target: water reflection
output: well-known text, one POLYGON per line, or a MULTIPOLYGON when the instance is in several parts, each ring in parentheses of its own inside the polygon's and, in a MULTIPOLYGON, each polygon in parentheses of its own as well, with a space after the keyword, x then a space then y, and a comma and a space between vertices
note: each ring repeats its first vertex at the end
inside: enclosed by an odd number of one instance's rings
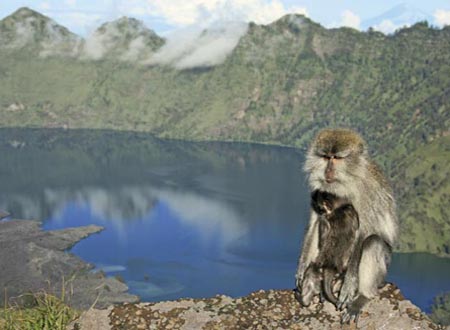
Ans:
MULTIPOLYGON (((308 215, 308 194, 301 170, 302 156, 290 149, 238 144, 166 142, 141 134, 86 131, 24 130, 0 129, 0 152, 3 156, 0 166, 0 180, 4 188, 0 191, 0 208, 9 211, 15 217, 43 219, 45 228, 51 229, 100 223, 106 228, 101 234, 92 236, 76 245, 72 251, 88 261, 97 265, 97 269, 124 278, 133 292, 148 301, 184 297, 203 297, 221 293, 238 297, 260 288, 292 288, 298 251, 308 215)), ((423 308, 429 306, 432 297, 441 290, 450 290, 450 281, 443 274, 450 274, 450 260, 443 260, 427 255, 395 255, 389 277, 400 286, 405 295, 423 308)))
MULTIPOLYGON (((220 233, 221 240, 226 242, 236 239, 245 234, 247 227, 244 221, 231 206, 224 202, 182 190, 162 189, 156 189, 149 186, 145 187, 122 187, 112 190, 108 190, 104 188, 84 188, 76 191, 45 189, 41 202, 46 210, 51 210, 47 218, 47 226, 49 221, 66 225, 67 213, 74 212, 74 209, 89 211, 88 218, 93 218, 105 225, 117 228, 122 235, 128 235, 127 229, 128 223, 148 219, 152 221, 154 214, 160 212, 161 207, 171 211, 181 224, 194 228, 200 233, 201 238, 210 239, 216 233, 220 233), (151 210, 156 207, 155 211, 151 210)), ((36 204, 30 210, 35 213, 40 209, 36 204)), ((6 205, 18 202, 15 200, 6 205)))

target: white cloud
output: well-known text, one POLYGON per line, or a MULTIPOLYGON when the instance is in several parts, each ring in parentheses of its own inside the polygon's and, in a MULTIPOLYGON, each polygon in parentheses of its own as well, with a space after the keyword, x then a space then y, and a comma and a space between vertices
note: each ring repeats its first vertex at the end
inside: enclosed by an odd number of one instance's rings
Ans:
POLYGON ((106 34, 101 34, 95 31, 87 37, 83 46, 81 57, 84 58, 97 60, 102 58, 113 44, 111 40, 115 36, 108 30, 106 34))
MULTIPOLYGON (((178 69, 185 69, 199 67, 210 67, 222 63, 237 45, 241 37, 247 32, 248 22, 252 21, 258 24, 268 24, 287 14, 293 13, 307 15, 307 8, 296 6, 285 6, 281 0, 194 0, 190 1, 180 0, 103 0, 105 9, 110 8, 110 20, 119 16, 138 16, 142 19, 153 19, 171 27, 174 34, 168 36, 166 44, 156 53, 149 51, 144 39, 140 37, 130 42, 127 49, 120 54, 119 59, 126 61, 136 61, 146 64, 156 64, 169 65, 178 69)), ((45 14, 52 17, 75 32, 84 35, 88 32, 88 36, 82 46, 77 43, 74 47, 74 52, 78 52, 82 59, 101 59, 116 46, 116 41, 121 33, 112 27, 104 33, 99 33, 94 29, 107 20, 105 12, 97 11, 93 8, 81 10, 79 0, 62 0, 59 8, 49 8, 45 14)), ((25 40, 28 36, 23 28, 20 32, 25 40)), ((44 54, 52 54, 51 49, 47 49, 44 54)))
POLYGON ((35 203, 25 196, 10 196, 7 202, 1 201, 0 205, 5 209, 9 202, 21 206, 23 210, 29 211, 27 218, 46 218, 42 216, 43 210, 49 210, 51 217, 61 220, 64 210, 69 203, 74 203, 79 207, 89 207, 93 215, 104 222, 112 222, 119 232, 125 221, 129 221, 133 219, 142 219, 148 217, 154 207, 158 202, 162 202, 166 205, 179 217, 179 221, 198 230, 204 240, 216 239, 217 230, 220 229, 223 244, 227 244, 246 234, 248 229, 236 211, 226 203, 186 191, 159 189, 154 189, 149 186, 145 187, 127 186, 112 191, 99 187, 86 187, 75 191, 64 189, 46 189, 44 193, 43 205, 35 203))
POLYGON ((6 45, 5 44, 6 48, 20 48, 24 46, 32 40, 34 35, 34 30, 32 25, 35 19, 32 17, 28 17, 22 22, 19 21, 15 26, 15 36, 12 42, 6 45))
POLYGON ((395 32, 401 26, 399 26, 395 24, 390 20, 386 20, 388 19, 384 20, 381 23, 374 26, 373 25, 373 29, 384 33, 385 34, 390 34, 395 32))
POLYGON ((341 22, 341 26, 352 27, 350 28, 360 29, 360 25, 361 21, 360 17, 351 11, 349 10, 345 10, 341 15, 342 20, 341 22))
POLYGON ((171 210, 178 215, 180 221, 197 229, 204 240, 215 239, 216 233, 220 230, 222 244, 228 244, 232 242, 246 234, 248 230, 247 225, 243 223, 236 211, 225 203, 206 197, 192 193, 158 189, 153 191, 154 195, 158 200, 163 202, 168 205, 171 210))
POLYGON ((194 0, 190 1, 180 0, 173 0, 169 1, 163 0, 148 0, 148 14, 157 17, 161 17, 169 24, 177 26, 183 26, 197 24, 209 23, 213 21, 227 21, 231 20, 252 21, 259 24, 268 24, 286 14, 291 13, 296 13, 307 14, 306 8, 295 6, 287 7, 279 0, 194 0))
POLYGON ((126 18, 121 18, 119 20, 102 25, 101 28, 94 31, 86 38, 84 43, 80 50, 80 58, 98 60, 103 58, 109 54, 112 54, 122 61, 135 62, 148 58, 149 54, 153 54, 152 50, 147 44, 148 33, 143 23, 138 21, 137 25, 133 23, 133 26, 126 30, 118 27, 124 24, 128 24, 133 21, 130 21, 126 18))
POLYGON ((157 64, 170 65, 178 69, 185 69, 197 67, 210 67, 222 63, 237 45, 242 35, 246 33, 248 27, 248 23, 232 22, 218 23, 205 30, 198 27, 191 27, 179 30, 169 36, 165 45, 156 53, 149 58, 145 63, 150 65, 157 64))
POLYGON ((434 11, 434 17, 437 24, 441 26, 448 25, 450 25, 450 10, 446 10, 441 9, 434 11))
POLYGON ((179 69, 185 69, 197 67, 208 67, 221 64, 237 45, 241 37, 247 32, 248 24, 239 22, 254 22, 258 24, 268 24, 289 13, 294 13, 307 15, 307 8, 295 6, 286 8, 280 0, 196 0, 190 1, 174 0, 170 1, 160 0, 149 0, 149 14, 164 18, 167 23, 183 28, 168 36, 166 45, 144 62, 148 64, 158 64, 169 65, 179 69))
POLYGON ((149 14, 152 16, 161 17, 168 23, 172 25, 189 25, 197 23, 199 19, 204 8, 208 8, 207 4, 212 1, 199 0, 185 1, 174 0, 172 1, 160 0, 148 0, 149 8, 149 14))
POLYGON ((292 6, 294 7, 289 8, 289 10, 291 13, 304 15, 305 16, 309 16, 309 14, 306 8, 304 7, 292 6))
POLYGON ((138 60, 142 53, 146 51, 146 49, 145 40, 143 36, 138 36, 137 38, 132 40, 129 45, 127 49, 120 57, 121 60, 126 61, 130 61, 130 62, 138 60))
POLYGON ((82 40, 75 36, 68 39, 62 35, 62 32, 58 24, 52 20, 46 23, 45 29, 48 39, 41 44, 42 48, 39 55, 43 57, 55 55, 68 56, 76 56, 78 53, 78 49, 82 40))

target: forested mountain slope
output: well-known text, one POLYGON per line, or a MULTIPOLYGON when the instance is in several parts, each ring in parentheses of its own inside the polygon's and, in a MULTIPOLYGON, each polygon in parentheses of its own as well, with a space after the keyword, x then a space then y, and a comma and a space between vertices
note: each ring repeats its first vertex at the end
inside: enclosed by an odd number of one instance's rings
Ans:
MULTIPOLYGON (((135 20, 126 18, 103 25, 94 34, 94 39, 82 39, 46 17, 27 9, 22 9, 0 21, 0 125, 4 127, 52 127, 112 129, 149 132, 161 137, 195 140, 228 140, 280 144, 304 148, 319 129, 330 126, 349 127, 357 130, 367 139, 372 153, 393 182, 398 201, 402 230, 401 250, 406 251, 425 251, 449 255, 450 215, 448 208, 450 193, 450 28, 436 29, 420 23, 388 36, 375 31, 361 32, 347 28, 327 29, 303 16, 289 15, 269 25, 250 24, 231 53, 219 64, 180 68, 175 59, 162 64, 151 60, 167 42, 135 20)), ((192 49, 185 50, 193 56, 198 54, 192 49)))

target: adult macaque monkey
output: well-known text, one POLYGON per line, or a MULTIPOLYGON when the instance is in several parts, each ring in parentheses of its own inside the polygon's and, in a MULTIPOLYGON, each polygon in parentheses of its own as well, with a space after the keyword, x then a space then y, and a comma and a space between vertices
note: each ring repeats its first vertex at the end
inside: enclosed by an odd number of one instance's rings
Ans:
MULTIPOLYGON (((309 183, 311 190, 325 191, 346 199, 352 204, 359 216, 359 228, 357 232, 356 245, 348 263, 347 269, 338 299, 338 308, 346 310, 342 317, 342 323, 356 320, 363 305, 377 294, 379 286, 383 284, 389 263, 393 245, 397 241, 398 222, 395 212, 395 203, 391 189, 383 175, 376 165, 370 160, 365 142, 356 132, 344 129, 325 129, 318 134, 308 151, 304 168, 309 177, 309 183)), ((312 208, 309 225, 305 236, 296 274, 296 282, 297 290, 301 290, 303 282, 309 275, 305 273, 311 263, 314 263, 319 254, 319 232, 318 215, 312 208)), ((311 293, 302 291, 302 295, 311 293)))

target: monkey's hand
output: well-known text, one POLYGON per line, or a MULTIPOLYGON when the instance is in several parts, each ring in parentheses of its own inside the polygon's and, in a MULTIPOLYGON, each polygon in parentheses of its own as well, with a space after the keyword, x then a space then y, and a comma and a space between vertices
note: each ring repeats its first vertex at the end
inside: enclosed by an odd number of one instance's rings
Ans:
POLYGON ((297 271, 295 277, 296 280, 295 283, 296 288, 301 292, 303 283, 304 275, 305 275, 306 267, 304 263, 300 263, 297 269, 297 271))
POLYGON ((347 272, 346 276, 345 277, 344 282, 340 291, 338 300, 337 304, 337 308, 340 310, 344 309, 348 305, 353 301, 356 296, 358 287, 358 280, 357 276, 353 275, 352 274, 347 272))
POLYGON ((353 322, 357 323, 359 318, 360 312, 360 310, 353 307, 352 303, 351 305, 348 306, 346 310, 343 314, 341 318, 341 324, 348 324, 352 322, 353 322))

